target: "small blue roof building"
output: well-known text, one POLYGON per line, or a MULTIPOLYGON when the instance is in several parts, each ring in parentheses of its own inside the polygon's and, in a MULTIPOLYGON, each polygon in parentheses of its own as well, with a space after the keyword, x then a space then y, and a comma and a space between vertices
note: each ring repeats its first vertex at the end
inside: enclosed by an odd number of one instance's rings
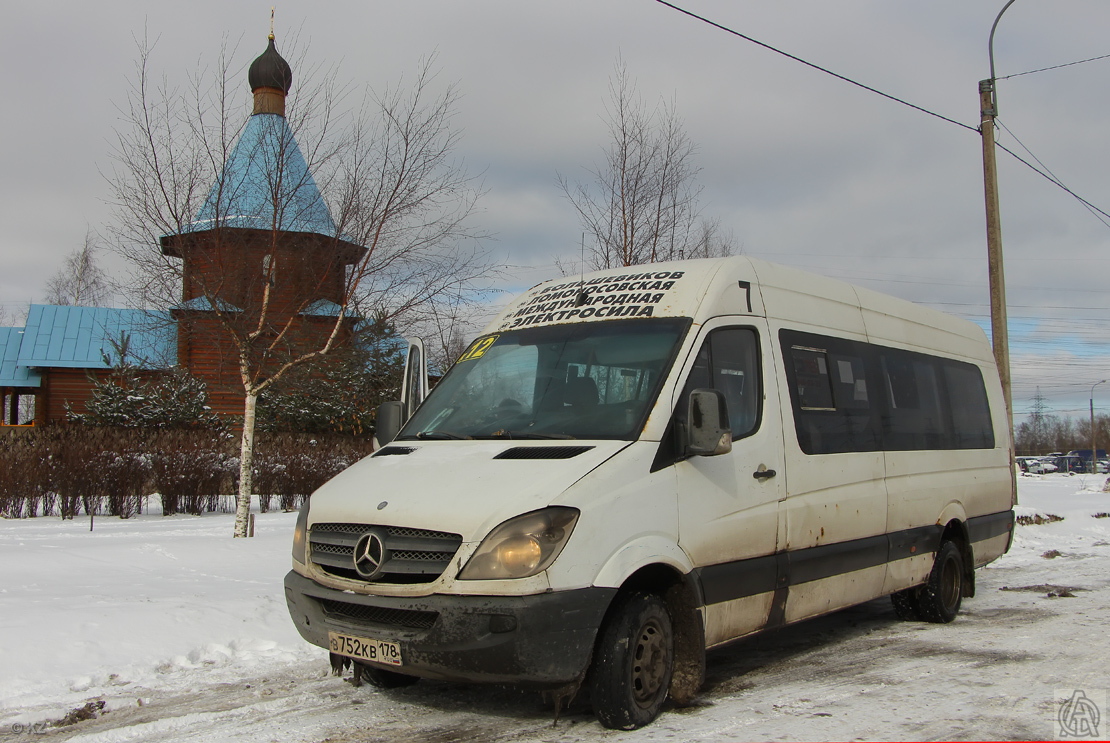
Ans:
POLYGON ((4 401, 2 424, 28 424, 21 398, 34 395, 34 422, 61 420, 66 402, 82 410, 95 382, 122 361, 152 373, 178 365, 207 382, 212 409, 225 414, 241 414, 243 393, 237 365, 237 352, 226 332, 229 321, 257 328, 261 314, 259 298, 267 286, 266 324, 291 347, 319 345, 318 337, 328 337, 339 317, 348 333, 359 319, 347 309, 345 280, 348 267, 363 257, 364 249, 340 235, 285 115, 285 103, 292 84, 292 70, 277 51, 272 33, 266 49, 251 65, 247 73, 254 100, 253 111, 197 214, 176 233, 161 237, 162 253, 182 260, 182 300, 162 313, 110 308, 31 305, 24 328, 0 328, 0 394, 4 401))
POLYGON ((29 424, 27 406, 21 418, 19 398, 25 396, 44 398, 35 408, 36 418, 49 419, 62 416, 64 400, 55 399, 56 406, 48 398, 58 398, 50 393, 68 389, 80 395, 75 388, 91 387, 88 372, 105 371, 125 363, 142 370, 160 370, 173 366, 176 361, 176 329, 169 313, 126 309, 31 304, 25 326, 0 328, 0 387, 4 392, 4 425, 29 424))

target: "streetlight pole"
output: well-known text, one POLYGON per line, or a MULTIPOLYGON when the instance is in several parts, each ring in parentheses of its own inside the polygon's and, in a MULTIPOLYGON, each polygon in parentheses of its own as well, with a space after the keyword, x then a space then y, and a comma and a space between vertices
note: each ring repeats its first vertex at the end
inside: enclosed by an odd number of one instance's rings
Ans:
POLYGON ((1091 454, 1091 470, 1092 474, 1097 474, 1097 460, 1096 437, 1095 420, 1094 413, 1093 398, 1094 388, 1101 384, 1105 383, 1107 380, 1104 379, 1092 385, 1090 397, 1091 454))
POLYGON ((997 176, 995 158, 994 122, 997 115, 996 81, 993 50, 993 39, 1000 18, 1015 0, 1009 0, 999 13, 992 26, 988 46, 990 69, 990 78, 979 82, 985 197, 992 340, 995 359, 1003 391, 1012 451, 1013 433, 1013 412, 1009 355, 1008 330, 997 176))

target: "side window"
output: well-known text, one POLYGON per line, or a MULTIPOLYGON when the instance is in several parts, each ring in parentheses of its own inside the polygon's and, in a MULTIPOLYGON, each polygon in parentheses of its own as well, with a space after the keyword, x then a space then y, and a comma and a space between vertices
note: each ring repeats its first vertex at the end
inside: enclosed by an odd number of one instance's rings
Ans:
POLYGON ((994 448, 995 444, 993 427, 982 373, 977 367, 964 363, 949 361, 943 365, 943 373, 951 405, 954 441, 955 448, 994 448))
POLYGON ((827 350, 795 346, 791 349, 799 404, 801 410, 835 410, 827 350))
POLYGON ((879 357, 888 396, 884 427, 885 448, 897 450, 937 449, 949 448, 946 426, 941 410, 940 392, 934 363, 922 355, 896 350, 886 350, 879 357))
POLYGON ((711 331, 698 353, 679 402, 676 418, 682 420, 686 413, 686 402, 692 389, 711 388, 721 391, 725 397, 734 441, 749 435, 758 428, 761 413, 762 385, 760 375, 760 357, 758 339, 754 331, 746 328, 726 328, 711 331))
POLYGON ((972 364, 911 351, 783 329, 780 333, 799 447, 807 454, 826 454, 848 452, 994 448, 993 426, 981 370, 972 364))
POLYGON ((806 454, 822 454, 852 451, 873 451, 881 448, 881 437, 873 408, 873 394, 867 371, 867 351, 863 344, 837 339, 784 332, 782 336, 799 445, 806 454))

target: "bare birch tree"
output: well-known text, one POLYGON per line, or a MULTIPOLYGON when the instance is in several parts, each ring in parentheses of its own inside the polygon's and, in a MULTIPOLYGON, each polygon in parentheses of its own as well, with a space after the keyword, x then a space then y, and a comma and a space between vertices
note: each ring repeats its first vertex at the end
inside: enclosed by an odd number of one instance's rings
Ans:
POLYGON ((466 301, 490 270, 468 221, 480 191, 454 154, 459 135, 451 126, 457 95, 454 85, 438 86, 430 60, 413 77, 379 95, 368 92, 360 108, 343 110, 347 96, 332 73, 311 73, 293 89, 284 121, 254 158, 265 161, 265 213, 245 222, 237 202, 239 183, 224 168, 244 130, 250 109, 243 79, 233 76, 232 49, 181 87, 151 73, 150 46, 142 44, 116 147, 116 167, 110 177, 117 209, 117 248, 135 267, 136 302, 151 308, 172 307, 182 301, 183 287, 218 329, 221 343, 234 350, 227 362, 244 404, 235 536, 246 536, 252 488, 255 421, 258 397, 294 368, 318 362, 352 339, 361 316, 405 327, 435 314, 438 304, 466 301), (308 300, 291 301, 274 288, 289 277, 324 276, 329 281, 339 275, 342 289, 313 329, 303 315, 313 310, 308 300), (245 235, 257 244, 252 271, 219 262, 246 251, 227 250, 229 241, 243 240, 245 235), (317 234, 320 248, 307 257, 281 248, 291 230, 317 234), (309 185, 319 188, 328 214, 322 219, 302 197, 309 185), (184 258, 207 263, 201 275, 185 275, 184 258), (326 234, 297 224, 328 222, 326 234), (324 271, 316 264, 323 256, 337 263, 324 271), (188 242, 202 228, 205 242, 188 242))
POLYGON ((593 240, 586 243, 583 259, 589 268, 600 269, 692 257, 707 257, 731 254, 730 238, 721 234, 715 222, 701 220, 697 203, 701 188, 695 183, 699 170, 694 161, 696 148, 686 133, 673 101, 648 110, 624 64, 619 59, 609 85, 609 99, 605 110, 610 138, 603 163, 590 171, 591 179, 584 183, 573 183, 560 174, 558 184, 578 213, 585 232, 593 240))
POLYGON ((112 281, 108 275, 100 266, 97 260, 97 247, 91 233, 87 233, 82 247, 73 251, 65 258, 62 266, 47 281, 46 287, 47 291, 46 302, 55 305, 80 306, 103 306, 112 293, 112 281))

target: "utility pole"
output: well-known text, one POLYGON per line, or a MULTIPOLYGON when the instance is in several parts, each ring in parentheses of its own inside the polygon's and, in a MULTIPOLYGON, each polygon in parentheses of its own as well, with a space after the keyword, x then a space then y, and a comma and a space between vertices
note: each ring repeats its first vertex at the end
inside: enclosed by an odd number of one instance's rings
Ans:
POLYGON ((1015 0, 1009 0, 996 17, 990 33, 988 48, 990 67, 990 78, 979 82, 985 197, 992 339, 994 353, 1002 387, 1010 435, 1010 446, 1013 451, 1013 414, 1009 352, 1007 315, 997 177, 995 158, 995 120, 997 113, 996 81, 993 50, 993 39, 1000 17, 1015 0))
POLYGON ((994 99, 994 77, 979 82, 987 236, 988 265, 993 349, 1003 391, 1009 429, 1012 437, 1013 425, 1013 414, 1009 354, 1007 312, 995 152, 994 121, 996 114, 994 99))
POLYGON ((1090 426, 1091 448, 1091 473, 1096 475, 1098 471, 1097 462, 1098 462, 1096 444, 1096 435, 1094 409, 1093 400, 1094 388, 1101 384, 1105 383, 1107 380, 1104 379, 1092 385, 1090 399, 1090 426))

